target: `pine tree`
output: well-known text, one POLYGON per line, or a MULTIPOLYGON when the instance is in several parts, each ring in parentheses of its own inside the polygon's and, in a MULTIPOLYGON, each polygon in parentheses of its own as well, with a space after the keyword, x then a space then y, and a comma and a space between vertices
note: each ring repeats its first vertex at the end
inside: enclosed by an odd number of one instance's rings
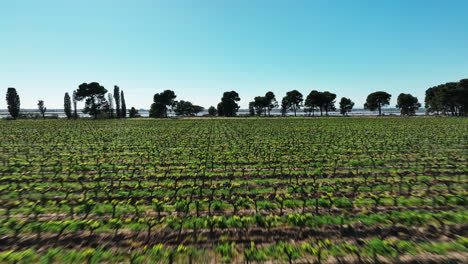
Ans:
POLYGON ((43 100, 39 100, 37 105, 38 107, 38 109, 41 114, 43 118, 44 120, 45 118, 45 112, 47 111, 47 107, 46 109, 45 104, 43 100))

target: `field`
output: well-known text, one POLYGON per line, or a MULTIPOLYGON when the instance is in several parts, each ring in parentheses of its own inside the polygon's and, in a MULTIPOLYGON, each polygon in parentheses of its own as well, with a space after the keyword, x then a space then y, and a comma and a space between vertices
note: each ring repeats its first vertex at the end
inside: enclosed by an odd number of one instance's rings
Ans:
POLYGON ((462 263, 468 259, 467 161, 468 153, 468 119, 427 117, 334 118, 265 118, 133 120, 37 120, 0 121, 0 263, 209 263, 232 262, 317 263, 412 262, 462 263))

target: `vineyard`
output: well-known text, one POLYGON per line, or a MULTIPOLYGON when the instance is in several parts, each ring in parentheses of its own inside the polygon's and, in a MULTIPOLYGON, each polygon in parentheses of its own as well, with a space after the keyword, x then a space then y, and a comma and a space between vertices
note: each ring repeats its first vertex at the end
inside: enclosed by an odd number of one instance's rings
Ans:
POLYGON ((464 263, 468 257, 468 161, 468 118, 417 117, 353 118, 330 117, 325 118, 252 118, 97 120, 33 120, 0 121, 0 263, 254 263, 258 262, 291 263, 464 263))

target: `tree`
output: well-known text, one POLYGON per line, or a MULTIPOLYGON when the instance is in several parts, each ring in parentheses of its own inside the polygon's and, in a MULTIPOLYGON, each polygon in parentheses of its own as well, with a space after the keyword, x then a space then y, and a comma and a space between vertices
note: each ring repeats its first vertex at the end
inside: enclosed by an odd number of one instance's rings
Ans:
POLYGON ((459 111, 460 115, 468 115, 468 79, 463 79, 459 81, 456 98, 457 105, 459 106, 459 111))
POLYGON ((193 105, 193 115, 194 113, 196 117, 198 114, 199 113, 203 111, 204 109, 204 107, 197 105, 193 105))
POLYGON ((321 93, 315 90, 312 90, 306 98, 305 103, 304 105, 307 107, 304 111, 311 112, 314 117, 315 110, 321 105, 321 93))
POLYGON ((18 94, 15 88, 11 88, 11 87, 7 89, 6 98, 7 103, 8 107, 8 110, 13 119, 17 119, 19 115, 20 109, 20 99, 18 94))
POLYGON ((236 102, 240 101, 240 98, 238 93, 234 91, 229 91, 231 92, 226 92, 224 93, 220 103, 218 105, 218 115, 223 116, 229 117, 236 116, 237 112, 240 107, 239 106, 236 102))
POLYGON ((268 116, 271 116, 271 110, 274 108, 278 107, 278 104, 276 100, 275 95, 273 92, 270 91, 266 93, 265 96, 267 103, 267 108, 268 116))
POLYGON ((269 106, 270 106, 270 102, 266 96, 265 97, 261 96, 258 96, 254 98, 253 105, 254 109, 257 114, 257 115, 261 115, 263 113, 267 114, 269 106))
POLYGON ((120 91, 119 86, 115 85, 114 88, 114 93, 113 91, 114 96, 116 111, 117 118, 121 118, 120 98, 120 91))
POLYGON ((177 116, 189 116, 192 114, 193 110, 193 105, 191 102, 182 100, 180 101, 176 101, 174 105, 174 111, 177 116))
POLYGON ((253 102, 249 102, 249 115, 251 116, 255 116, 255 102, 251 101, 253 102))
POLYGON ((428 113, 438 113, 456 115, 466 115, 468 112, 468 79, 464 79, 457 82, 450 82, 426 89, 425 104, 428 113))
POLYGON ((400 109, 401 113, 401 115, 414 115, 416 110, 418 110, 421 106, 421 105, 418 101, 417 97, 412 96, 411 94, 406 94, 402 93, 398 96, 397 101, 397 103, 396 107, 400 109))
POLYGON ((176 101, 174 104, 174 111, 177 116, 187 116, 196 115, 204 109, 203 107, 197 105, 193 105, 191 102, 182 100, 180 101, 176 101))
POLYGON ((216 116, 217 114, 217 110, 214 106, 210 106, 208 110, 208 115, 211 116, 216 116))
POLYGON ((93 82, 91 83, 85 83, 81 84, 76 92, 76 97, 78 101, 85 99, 85 107, 82 112, 88 114, 95 117, 96 119, 103 109, 106 109, 108 104, 105 98, 105 94, 107 93, 107 90, 97 82, 93 82))
POLYGON ((286 96, 283 98, 283 102, 281 102, 286 104, 284 105, 287 110, 291 110, 293 111, 295 116, 298 109, 300 109, 301 105, 303 101, 303 96, 300 92, 296 90, 292 90, 292 91, 287 92, 286 96))
POLYGON ((156 93, 153 98, 153 104, 151 105, 150 116, 153 117, 167 117, 168 107, 174 107, 176 95, 175 95, 174 91, 170 90, 166 90, 161 93, 156 93))
POLYGON ((283 97, 283 98, 281 102, 281 112, 282 116, 285 116, 288 110, 288 101, 286 97, 283 97))
POLYGON ((129 112, 129 117, 132 118, 139 117, 138 110, 135 109, 135 107, 132 107, 129 112))
POLYGON ((382 106, 389 105, 391 97, 391 95, 383 91, 378 91, 373 93, 372 93, 367 96, 366 103, 364 104, 364 108, 373 111, 378 110, 380 117, 382 114, 382 106))
POLYGON ((71 103, 71 99, 68 92, 66 92, 64 98, 64 111, 68 119, 71 119, 72 117, 71 103))
POLYGON ((340 113, 343 115, 347 115, 350 111, 351 113, 353 106, 354 108, 354 102, 352 102, 352 100, 348 98, 342 97, 339 104, 340 106, 340 113))
MULTIPOLYGON (((325 110, 327 117, 329 111, 335 111, 336 109, 335 104, 336 94, 326 91, 322 93, 321 94, 321 109, 325 110)), ((322 110, 321 113, 322 115, 322 110)))
POLYGON ((154 103, 152 103, 150 107, 149 116, 152 117, 157 118, 161 118, 165 117, 165 115, 164 108, 162 104, 154 103))
POLYGON ((73 98, 74 114, 74 118, 76 119, 78 118, 77 109, 77 100, 78 102, 77 97, 76 90, 74 90, 73 93, 73 98))
POLYGON ((122 89, 120 97, 121 105, 121 118, 126 118, 127 114, 126 104, 123 90, 122 89))
POLYGON ((41 114, 43 118, 44 120, 45 118, 45 113, 47 110, 47 108, 46 108, 43 100, 39 100, 37 105, 38 107, 38 109, 41 114))
POLYGON ((439 88, 437 87, 433 87, 428 89, 427 89, 425 93, 425 103, 426 111, 429 113, 434 113, 434 112, 438 114, 442 111, 442 104, 440 98, 437 93, 439 88))
POLYGON ((108 110, 109 118, 113 118, 114 116, 114 106, 113 101, 114 103, 113 95, 110 93, 108 93, 108 110))

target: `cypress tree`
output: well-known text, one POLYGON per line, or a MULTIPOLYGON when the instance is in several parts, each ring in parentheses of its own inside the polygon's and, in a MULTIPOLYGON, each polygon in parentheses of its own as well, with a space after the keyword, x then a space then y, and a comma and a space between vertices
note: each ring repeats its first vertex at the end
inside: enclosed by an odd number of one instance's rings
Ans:
POLYGON ((73 98, 74 114, 74 118, 76 119, 78 118, 77 109, 77 100, 76 89, 73 93, 73 98))
POLYGON ((121 114, 120 101, 120 93, 119 88, 116 84, 114 87, 114 97, 117 116, 117 118, 121 118, 121 114))
POLYGON ((71 119, 72 117, 71 103, 71 99, 68 93, 69 92, 66 92, 64 98, 64 111, 68 119, 71 119))
POLYGON ((17 119, 19 115, 20 109, 20 99, 15 88, 8 88, 6 96, 6 100, 8 105, 8 110, 13 119, 17 119))
POLYGON ((122 89, 120 98, 121 102, 121 116, 122 118, 126 118, 127 112, 126 108, 126 104, 124 96, 124 93, 122 89))

